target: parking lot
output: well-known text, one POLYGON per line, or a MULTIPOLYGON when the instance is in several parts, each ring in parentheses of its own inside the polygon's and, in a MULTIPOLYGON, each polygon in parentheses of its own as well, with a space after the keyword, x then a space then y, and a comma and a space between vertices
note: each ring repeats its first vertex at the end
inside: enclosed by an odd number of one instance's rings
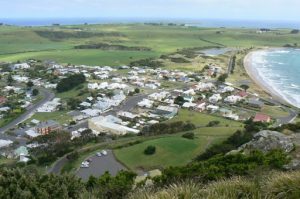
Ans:
POLYGON ((78 176, 84 180, 88 180, 88 179, 91 175, 97 177, 101 176, 102 175, 107 171, 112 175, 114 176, 121 170, 126 170, 126 168, 116 160, 111 150, 107 150, 107 154, 106 156, 102 155, 101 157, 97 157, 96 154, 89 158, 91 161, 88 168, 80 168, 77 173, 77 177, 78 176))

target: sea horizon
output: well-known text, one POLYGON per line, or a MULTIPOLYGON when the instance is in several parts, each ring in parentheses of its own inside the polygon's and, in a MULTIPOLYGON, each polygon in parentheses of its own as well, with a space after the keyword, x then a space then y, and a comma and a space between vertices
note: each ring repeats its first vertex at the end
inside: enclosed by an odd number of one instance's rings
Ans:
POLYGON ((91 18, 78 18, 73 18, 12 18, 0 18, 0 23, 7 25, 18 26, 50 26, 54 24, 67 25, 97 24, 121 24, 144 23, 170 23, 185 24, 186 26, 207 27, 217 28, 221 27, 232 28, 270 28, 277 29, 284 28, 295 29, 300 28, 300 22, 294 21, 287 21, 253 20, 234 20, 212 19, 182 19, 172 18, 168 19, 164 18, 108 18, 110 17, 104 18, 97 17, 91 18))

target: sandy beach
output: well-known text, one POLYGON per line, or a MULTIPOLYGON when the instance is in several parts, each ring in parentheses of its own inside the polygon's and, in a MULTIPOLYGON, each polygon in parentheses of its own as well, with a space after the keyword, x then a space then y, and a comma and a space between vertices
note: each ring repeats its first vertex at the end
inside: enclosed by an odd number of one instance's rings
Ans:
MULTIPOLYGON (((293 105, 287 100, 286 100, 284 96, 283 96, 279 93, 270 85, 260 76, 258 72, 255 68, 252 63, 253 63, 252 60, 255 59, 254 55, 254 52, 251 52, 247 54, 244 59, 244 67, 247 73, 254 82, 258 85, 265 91, 272 96, 272 98, 284 104, 289 104, 293 105)), ((269 49, 266 49, 262 50, 256 50, 256 52, 259 51, 266 51, 269 49)))

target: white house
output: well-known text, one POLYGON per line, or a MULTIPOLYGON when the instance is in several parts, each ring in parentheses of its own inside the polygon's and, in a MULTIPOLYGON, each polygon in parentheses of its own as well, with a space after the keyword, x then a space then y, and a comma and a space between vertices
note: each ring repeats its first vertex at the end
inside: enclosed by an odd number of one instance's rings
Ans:
POLYGON ((224 99, 224 102, 232 104, 236 104, 238 102, 242 100, 243 99, 239 96, 232 95, 227 97, 224 99))
POLYGON ((184 108, 193 108, 197 106, 197 104, 188 102, 186 102, 181 106, 184 108))
POLYGON ((142 101, 138 102, 138 106, 148 108, 152 108, 154 103, 154 101, 147 99, 143 99, 142 101))
POLYGON ((212 103, 216 103, 221 100, 222 100, 222 98, 220 94, 216 94, 212 95, 209 99, 209 102, 212 103))
POLYGON ((209 110, 213 112, 217 111, 219 108, 218 106, 213 105, 209 105, 205 108, 207 108, 207 110, 209 110))
POLYGON ((29 69, 30 67, 31 66, 27 63, 21 63, 19 64, 14 64, 12 67, 13 70, 20 69, 29 69))

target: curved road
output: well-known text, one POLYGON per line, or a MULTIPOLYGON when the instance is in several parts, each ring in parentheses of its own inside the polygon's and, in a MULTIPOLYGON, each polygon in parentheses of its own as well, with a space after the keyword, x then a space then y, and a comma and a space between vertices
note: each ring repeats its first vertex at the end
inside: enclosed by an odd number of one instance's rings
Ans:
POLYGON ((55 94, 48 90, 44 89, 39 89, 39 90, 43 96, 43 99, 41 100, 37 103, 28 107, 25 113, 24 113, 14 120, 5 126, 1 128, 0 129, 0 133, 3 133, 23 122, 32 116, 37 109, 42 106, 49 101, 51 101, 55 96, 55 94))

